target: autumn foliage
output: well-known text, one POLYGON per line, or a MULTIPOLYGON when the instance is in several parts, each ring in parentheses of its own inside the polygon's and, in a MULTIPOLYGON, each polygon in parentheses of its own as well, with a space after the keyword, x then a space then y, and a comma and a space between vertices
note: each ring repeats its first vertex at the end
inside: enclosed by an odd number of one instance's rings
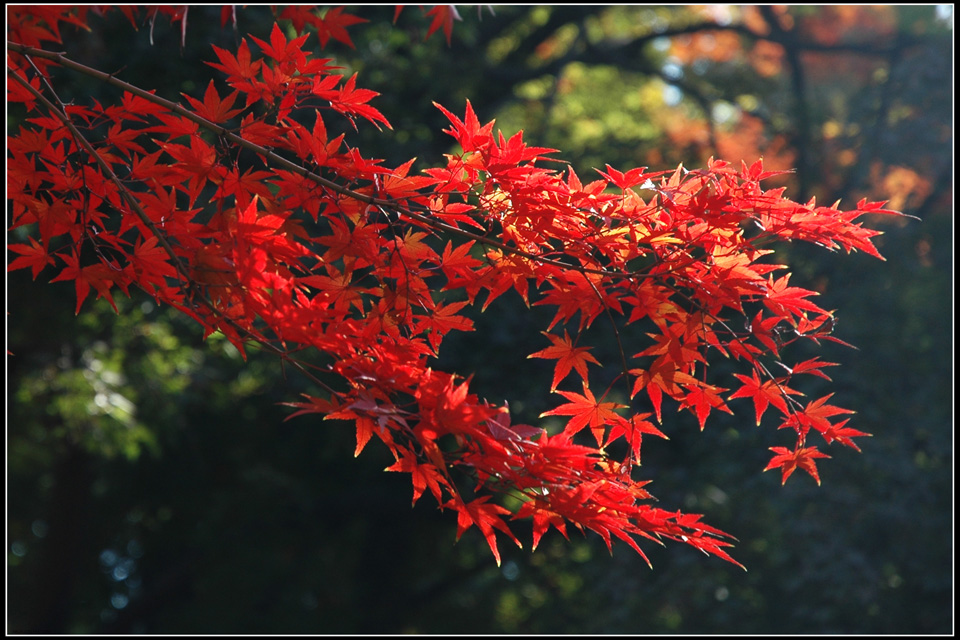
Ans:
MULTIPOLYGON (((391 128, 358 77, 340 75, 333 59, 316 57, 310 40, 352 46, 347 28, 361 20, 341 9, 282 8, 268 40, 244 37, 234 52, 213 46, 207 64, 222 74, 197 96, 163 97, 55 53, 66 28, 88 28, 94 12, 80 7, 8 7, 8 102, 26 112, 21 125, 7 138, 10 229, 28 229, 26 242, 11 240, 9 270, 27 268, 75 286, 78 312, 91 293, 107 300, 136 287, 228 338, 242 353, 255 346, 308 376, 318 391, 293 403, 294 415, 349 422, 355 427, 357 456, 376 437, 396 459, 387 470, 411 474, 414 504, 425 494, 457 515, 458 535, 476 525, 499 563, 496 531, 520 545, 508 523, 532 518, 533 548, 551 526, 567 537, 568 526, 625 542, 643 556, 638 541, 679 541, 728 560, 729 535, 702 522, 699 515, 659 508, 637 474, 644 435, 660 437, 665 404, 688 410, 703 429, 712 411, 732 412, 729 400, 750 399, 754 416, 784 431, 787 446, 776 446, 767 469, 781 469, 783 483, 798 467, 820 482, 815 460, 828 457, 817 448, 835 441, 855 449, 863 433, 848 425, 852 411, 833 405, 831 395, 803 400, 803 380, 835 364, 818 359, 784 362, 784 349, 796 341, 833 340, 834 313, 815 304, 815 292, 793 285, 785 266, 772 260, 776 241, 800 241, 879 257, 861 216, 897 213, 863 200, 851 210, 793 202, 761 182, 772 175, 759 160, 748 166, 713 160, 702 170, 604 169, 583 178, 549 149, 527 146, 521 132, 507 137, 466 107, 439 106, 460 149, 418 173, 412 161, 390 168, 351 144, 348 131, 363 126, 391 128), (509 409, 472 392, 470 377, 434 369, 435 357, 449 331, 473 331, 471 315, 512 291, 527 306, 547 306, 553 315, 528 357, 555 362, 550 390, 557 405, 541 415, 558 417, 563 429, 512 423, 509 409), (94 76, 123 90, 116 104, 63 104, 54 85, 67 72, 94 76), (591 351, 586 330, 600 323, 621 345, 618 359, 602 363, 591 351), (711 362, 728 359, 740 372, 720 381, 708 374, 711 362), (623 328, 637 322, 650 339, 639 345, 619 340, 623 328), (618 372, 609 386, 590 382, 601 366, 618 372), (336 120, 348 123, 347 134, 328 134, 336 120)), ((121 8, 135 26, 162 14, 186 30, 186 8, 121 8)), ((456 11, 443 7, 426 10, 430 34, 442 29, 448 40, 456 11)))

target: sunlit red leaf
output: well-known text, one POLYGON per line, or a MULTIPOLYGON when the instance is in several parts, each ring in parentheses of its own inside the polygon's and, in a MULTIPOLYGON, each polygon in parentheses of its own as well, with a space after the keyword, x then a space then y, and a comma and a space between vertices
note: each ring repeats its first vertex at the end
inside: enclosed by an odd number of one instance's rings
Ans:
POLYGON ((454 5, 437 5, 426 11, 426 16, 433 18, 426 35, 425 39, 429 38, 433 33, 442 27, 446 40, 448 46, 450 46, 453 26, 453 22, 462 20, 454 5))
POLYGON ((498 566, 502 563, 496 541, 494 530, 498 530, 507 535, 518 547, 523 548, 521 544, 506 525, 503 519, 503 515, 510 515, 510 511, 498 505, 487 503, 491 496, 482 496, 467 503, 454 499, 447 502, 444 506, 458 510, 458 527, 457 540, 470 527, 476 525, 482 532, 493 554, 498 566))
POLYGON ((567 376, 574 369, 585 382, 588 376, 587 363, 600 364, 589 352, 590 347, 575 347, 571 341, 567 332, 565 330, 563 338, 549 333, 543 332, 554 345, 531 354, 527 358, 534 358, 557 359, 551 389, 556 390, 557 384, 567 376))
POLYGON ((231 109, 239 93, 235 91, 221 101, 221 100, 214 86, 213 79, 209 83, 205 93, 203 103, 185 94, 183 95, 193 107, 197 115, 217 124, 223 123, 241 112, 243 108, 231 109))
POLYGON ((770 450, 777 454, 764 469, 764 471, 776 468, 780 468, 782 472, 782 485, 797 468, 804 470, 814 478, 819 486, 820 480, 815 461, 816 458, 829 458, 829 456, 820 452, 814 447, 799 448, 795 450, 791 450, 784 447, 771 447, 770 450))
POLYGON ((759 426, 763 415, 767 408, 771 404, 785 414, 788 413, 787 400, 788 395, 802 395, 801 393, 788 387, 784 383, 770 379, 762 382, 754 370, 749 378, 740 374, 733 374, 744 384, 737 391, 730 395, 728 399, 741 398, 751 398, 755 404, 757 426, 759 426))
POLYGON ((569 402, 549 411, 542 413, 540 417, 555 415, 571 416, 564 430, 568 436, 573 436, 585 427, 589 427, 593 433, 598 444, 602 444, 605 426, 623 419, 615 410, 626 406, 619 403, 598 401, 584 382, 583 387, 583 394, 572 392, 559 391, 569 402))

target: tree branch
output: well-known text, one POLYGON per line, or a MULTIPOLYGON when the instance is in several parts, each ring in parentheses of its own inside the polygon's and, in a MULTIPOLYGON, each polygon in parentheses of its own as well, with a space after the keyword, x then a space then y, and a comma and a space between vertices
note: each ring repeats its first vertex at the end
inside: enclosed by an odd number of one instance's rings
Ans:
MULTIPOLYGON (((111 75, 86 66, 69 59, 61 53, 51 52, 8 42, 8 48, 19 53, 50 59, 70 69, 93 77, 122 89, 165 108, 183 117, 245 149, 252 151, 274 164, 313 181, 331 191, 366 204, 387 209, 421 223, 431 228, 473 240, 483 245, 496 248, 512 255, 517 255, 545 265, 608 277, 632 279, 650 276, 646 274, 633 274, 574 265, 535 254, 440 221, 401 205, 397 202, 360 193, 314 173, 304 167, 241 137, 230 130, 193 113, 177 104, 118 79, 111 75)), ((425 206, 423 212, 430 211, 425 206)))

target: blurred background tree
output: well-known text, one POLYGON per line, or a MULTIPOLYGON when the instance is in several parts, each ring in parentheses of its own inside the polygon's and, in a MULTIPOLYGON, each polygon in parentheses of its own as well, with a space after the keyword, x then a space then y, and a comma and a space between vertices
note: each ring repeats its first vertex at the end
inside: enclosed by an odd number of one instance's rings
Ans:
MULTIPOLYGON (((803 477, 781 489, 778 474, 762 474, 766 447, 781 443, 752 428, 752 408, 743 400, 737 417, 717 416, 701 434, 692 416, 666 414, 672 440, 647 444, 642 472, 664 506, 683 507, 741 538, 734 554, 749 573, 681 548, 649 548, 654 571, 625 548, 609 556, 599 538, 547 534, 536 553, 505 548, 502 568, 492 563, 481 536, 468 533, 454 546, 455 522, 423 502, 411 511, 408 478, 383 472, 390 454, 372 447, 353 460, 353 433, 334 422, 282 419, 307 383, 263 355, 244 363, 233 348, 141 296, 118 301, 119 315, 99 300, 74 317, 70 286, 34 284, 23 270, 8 275, 8 630, 71 633, 949 633, 952 628, 952 149, 952 6, 589 6, 557 6, 462 9, 449 47, 438 34, 424 42, 428 22, 411 6, 392 24, 393 8, 366 6, 346 10, 370 21, 350 28, 355 50, 332 43, 327 53, 363 86, 382 92, 376 104, 395 127, 388 135, 363 130, 362 148, 396 165, 416 156, 426 165, 452 149, 433 100, 457 112, 469 97, 482 121, 495 118, 507 135, 523 128, 528 144, 558 148, 582 177, 597 168, 700 166, 711 156, 798 171, 779 180, 794 200, 883 199, 922 221, 878 220, 885 263, 799 246, 781 247, 800 281, 819 290, 824 308, 839 308, 838 337, 861 348, 855 351, 827 343, 815 355, 843 365, 830 370, 841 404, 858 409, 854 427, 874 434, 859 455, 843 451, 821 467, 822 487, 803 477)), ((186 42, 164 21, 135 31, 120 14, 91 18, 93 31, 65 31, 67 55, 169 97, 198 93, 217 73, 199 61, 213 59, 209 44, 234 48, 238 35, 219 24, 219 7, 190 8, 186 42)), ((508 399, 519 421, 536 422, 551 364, 516 360, 520 343, 539 344, 524 310, 499 301, 477 320, 477 334, 452 335, 444 344, 441 366, 475 374, 476 390, 493 400, 508 399)), ((63 72, 61 90, 79 100, 111 100, 111 89, 63 72)), ((238 8, 239 33, 266 37, 273 20, 268 7, 238 8)))

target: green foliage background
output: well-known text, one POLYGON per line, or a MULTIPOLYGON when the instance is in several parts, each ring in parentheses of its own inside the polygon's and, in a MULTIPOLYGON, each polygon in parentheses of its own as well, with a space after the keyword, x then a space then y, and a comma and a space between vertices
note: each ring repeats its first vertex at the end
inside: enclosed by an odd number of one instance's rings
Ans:
MULTIPOLYGON (((599 538, 548 534, 535 554, 502 545, 504 564, 498 569, 475 531, 454 545, 455 522, 424 499, 411 511, 409 477, 381 472, 392 460, 373 444, 355 460, 353 434, 343 423, 283 418, 290 412, 277 405, 312 389, 273 359, 254 353, 245 364, 234 349, 145 298, 118 299, 119 315, 101 300, 76 315, 70 286, 33 283, 23 270, 8 275, 7 392, 8 630, 73 633, 948 633, 952 628, 952 79, 952 21, 936 19, 933 7, 896 7, 892 42, 861 39, 829 55, 876 66, 866 86, 857 85, 838 62, 835 74, 809 73, 799 95, 795 75, 758 76, 743 58, 680 64, 670 57, 667 37, 704 20, 690 7, 495 7, 495 15, 463 9, 449 49, 438 35, 423 43, 426 23, 411 6, 393 26, 390 7, 352 8, 372 22, 351 29, 356 50, 333 45, 327 50, 361 85, 382 92, 376 104, 395 126, 391 134, 362 130, 361 149, 394 165, 416 156, 431 163, 450 150, 434 100, 457 112, 469 97, 483 121, 496 117, 508 135, 521 127, 529 144, 558 147, 583 178, 605 162, 622 169, 644 164, 655 150, 669 167, 703 162, 704 146, 675 143, 662 125, 672 109, 695 119, 710 114, 715 139, 744 112, 762 115, 767 140, 786 135, 801 167, 786 183, 794 199, 880 198, 870 167, 906 167, 930 181, 927 193, 904 200, 903 209, 923 220, 886 225, 879 245, 888 262, 800 246, 783 247, 798 282, 822 291, 821 306, 840 309, 837 336, 861 348, 855 351, 828 344, 814 355, 843 364, 831 370, 839 404, 857 409, 854 427, 874 434, 858 453, 833 449, 821 466, 822 488, 800 476, 781 488, 778 475, 761 473, 777 435, 753 428, 752 407, 734 402, 738 417, 717 416, 700 434, 692 417, 664 412, 670 441, 645 443, 643 469, 662 505, 692 511, 741 539, 734 553, 749 573, 684 548, 649 548, 653 572, 625 546, 609 556, 599 538), (844 166, 831 161, 849 149, 858 161, 844 166)), ((65 31, 65 50, 73 57, 171 98, 199 92, 216 73, 196 61, 213 59, 209 44, 236 46, 235 33, 219 26, 218 8, 191 7, 185 47, 180 51, 179 32, 162 21, 135 32, 121 17, 92 18, 93 32, 65 31)), ((493 400, 508 399, 519 420, 531 422, 548 406, 549 364, 516 357, 544 346, 524 306, 501 300, 476 319, 477 333, 449 337, 438 366, 475 374, 477 392, 493 400)), ((66 98, 109 100, 110 89, 64 72, 58 86, 66 98)), ((238 8, 240 31, 265 38, 272 21, 267 7, 238 8)), ((799 25, 828 7, 790 8, 799 25)), ((795 31, 797 51, 804 51, 803 28, 795 31)))

